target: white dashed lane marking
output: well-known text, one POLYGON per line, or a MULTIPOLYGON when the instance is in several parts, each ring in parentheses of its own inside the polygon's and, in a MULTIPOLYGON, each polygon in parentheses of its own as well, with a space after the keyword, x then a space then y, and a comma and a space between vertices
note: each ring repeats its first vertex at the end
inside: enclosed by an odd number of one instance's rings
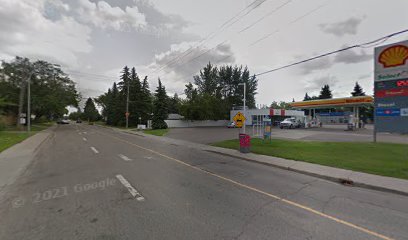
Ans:
POLYGON ((119 154, 118 156, 125 161, 130 161, 133 159, 131 159, 126 156, 122 154, 119 154))
POLYGON ((116 177, 128 190, 133 197, 136 198, 137 201, 144 201, 145 199, 135 188, 131 186, 131 185, 123 176, 119 174, 120 175, 116 175, 116 177))
POLYGON ((92 151, 94 151, 94 153, 98 154, 99 152, 95 147, 91 147, 92 151))

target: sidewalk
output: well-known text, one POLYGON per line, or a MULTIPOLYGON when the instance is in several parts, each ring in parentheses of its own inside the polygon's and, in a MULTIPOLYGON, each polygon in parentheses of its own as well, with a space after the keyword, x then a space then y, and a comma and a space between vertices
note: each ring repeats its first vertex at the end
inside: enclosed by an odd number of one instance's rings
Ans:
POLYGON ((41 131, 21 142, 7 149, 0 153, 0 194, 6 186, 12 184, 17 178, 27 167, 30 163, 34 157, 37 150, 42 143, 51 135, 51 131, 41 131))
POLYGON ((336 168, 315 164, 262 155, 254 154, 253 153, 243 154, 236 150, 217 147, 175 139, 171 139, 166 137, 161 137, 145 134, 141 132, 137 132, 128 130, 120 130, 123 132, 147 137, 172 144, 177 144, 228 156, 244 160, 258 163, 304 174, 332 181, 359 187, 400 194, 408 196, 408 180, 394 178, 370 174, 343 169, 336 168))

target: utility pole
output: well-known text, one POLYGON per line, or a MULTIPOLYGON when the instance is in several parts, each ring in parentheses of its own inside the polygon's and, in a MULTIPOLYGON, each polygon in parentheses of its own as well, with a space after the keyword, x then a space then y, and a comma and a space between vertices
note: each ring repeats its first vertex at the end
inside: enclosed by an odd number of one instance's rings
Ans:
POLYGON ((20 86, 19 103, 18 110, 17 123, 17 127, 20 131, 21 126, 21 122, 20 122, 23 109, 24 101, 24 94, 26 86, 24 81, 20 86))
POLYGON ((129 79, 127 79, 127 92, 126 107, 126 128, 128 128, 129 112, 129 79))

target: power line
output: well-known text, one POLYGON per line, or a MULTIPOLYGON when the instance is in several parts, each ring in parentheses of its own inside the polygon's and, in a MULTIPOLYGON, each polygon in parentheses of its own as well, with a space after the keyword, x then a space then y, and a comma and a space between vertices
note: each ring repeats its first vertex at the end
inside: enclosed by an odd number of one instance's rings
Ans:
MULTIPOLYGON (((252 24, 239 32, 236 33, 239 34, 248 29, 254 26, 263 20, 288 4, 294 0, 289 0, 275 8, 252 24)), ((184 63, 190 62, 195 60, 209 52, 215 49, 219 46, 223 44, 229 40, 227 40, 218 44, 214 47, 210 49, 206 50, 204 50, 204 52, 193 58, 183 62, 184 63)), ((185 54, 166 66, 162 67, 159 71, 159 72, 166 67, 167 67, 171 66, 175 64, 180 60, 192 53, 192 50, 185 54)), ((259 3, 249 11, 243 16, 229 25, 227 27, 235 23, 247 15, 253 10, 266 1, 264 0, 259 3)), ((203 44, 198 45, 200 46, 194 47, 197 48, 203 45, 203 44)))
POLYGON ((273 72, 283 69, 287 68, 304 63, 318 59, 324 57, 342 52, 352 49, 357 48, 363 48, 370 45, 375 44, 379 44, 384 42, 390 38, 404 33, 408 32, 408 29, 406 29, 401 31, 390 34, 372 41, 347 47, 337 50, 326 53, 313 57, 296 62, 276 68, 256 74, 255 75, 255 76, 259 76, 273 72))
MULTIPOLYGON (((289 0, 275 8, 267 14, 265 15, 249 26, 245 28, 239 32, 237 33, 239 34, 244 31, 252 27, 257 24, 263 20, 267 17, 276 12, 294 0, 289 0)), ((310 15, 326 5, 328 4, 323 4, 315 8, 301 16, 296 18, 292 21, 287 24, 291 25, 310 15)), ((212 48, 204 51, 204 52, 199 55, 188 60, 183 62, 184 64, 192 61, 195 60, 209 52, 215 49, 219 46, 226 42, 227 41, 224 41, 212 48)), ((262 37, 249 45, 247 46, 249 47, 253 46, 266 39, 279 32, 281 31, 278 28, 277 30, 262 37)), ((226 57, 229 58, 230 56, 226 57)))
POLYGON ((157 73, 161 71, 165 68, 173 64, 187 56, 195 49, 201 47, 204 43, 206 41, 211 39, 216 36, 219 32, 231 26, 246 16, 262 4, 269 0, 255 0, 250 4, 238 13, 231 18, 225 22, 216 30, 209 34, 204 38, 194 47, 192 46, 178 56, 170 60, 162 66, 162 67, 152 73, 157 73), (241 14, 246 11, 247 11, 244 15, 240 17, 241 14), (231 23, 230 22, 237 18, 238 16, 238 19, 231 23), (250 8, 252 8, 248 11, 246 10, 250 8))
POLYGON ((77 75, 90 76, 100 77, 109 78, 116 78, 118 77, 104 75, 92 73, 83 72, 74 70, 65 70, 69 73, 73 75, 77 75))
POLYGON ((289 0, 285 2, 277 7, 260 18, 259 19, 248 26, 239 31, 239 33, 241 33, 251 28, 266 18, 270 16, 274 13, 288 4, 294 0, 289 0))
MULTIPOLYGON (((287 26, 289 26, 295 23, 308 16, 322 8, 328 4, 323 4, 315 8, 301 16, 288 23, 287 26)), ((257 45, 260 42, 274 35, 279 32, 280 32, 280 29, 277 29, 270 33, 263 36, 255 41, 249 45, 247 46, 250 47, 257 45)))

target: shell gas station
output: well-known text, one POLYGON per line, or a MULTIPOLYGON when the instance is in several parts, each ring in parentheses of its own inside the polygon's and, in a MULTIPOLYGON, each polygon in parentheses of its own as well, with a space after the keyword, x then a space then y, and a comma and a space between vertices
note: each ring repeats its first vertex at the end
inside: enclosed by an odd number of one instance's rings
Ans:
MULTIPOLYGON (((371 96, 360 96, 358 97, 337 98, 329 99, 324 99, 305 101, 298 102, 294 102, 290 104, 294 109, 301 110, 305 110, 308 123, 313 122, 319 122, 323 124, 346 124, 350 130, 362 127, 360 116, 360 108, 366 107, 373 106, 374 102, 374 98, 371 96)), ((309 126, 305 126, 310 128, 310 123, 309 126)))

